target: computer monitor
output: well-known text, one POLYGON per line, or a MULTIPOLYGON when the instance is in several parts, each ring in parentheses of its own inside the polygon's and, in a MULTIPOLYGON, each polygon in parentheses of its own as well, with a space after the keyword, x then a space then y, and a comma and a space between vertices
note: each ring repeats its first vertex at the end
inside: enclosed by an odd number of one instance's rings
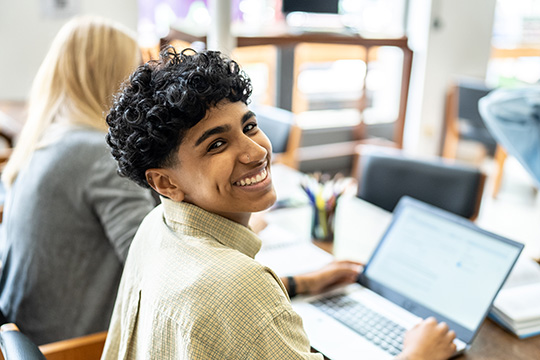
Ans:
POLYGON ((282 0, 282 13, 287 14, 293 12, 302 12, 321 13, 338 14, 338 4, 339 0, 282 0))

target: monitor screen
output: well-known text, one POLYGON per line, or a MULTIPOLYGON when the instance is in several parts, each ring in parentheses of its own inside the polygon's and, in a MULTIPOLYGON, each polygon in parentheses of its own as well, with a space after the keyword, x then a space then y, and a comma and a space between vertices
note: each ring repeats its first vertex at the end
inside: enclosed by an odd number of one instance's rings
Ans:
POLYGON ((366 268, 366 276, 414 301, 427 307, 470 330, 475 329, 483 319, 485 313, 513 265, 521 249, 512 242, 482 230, 473 225, 468 226, 415 206, 401 208, 397 217, 390 227, 379 247, 366 268))
POLYGON ((297 11, 304 12, 321 13, 338 14, 338 0, 282 0, 282 12, 286 14, 297 11))

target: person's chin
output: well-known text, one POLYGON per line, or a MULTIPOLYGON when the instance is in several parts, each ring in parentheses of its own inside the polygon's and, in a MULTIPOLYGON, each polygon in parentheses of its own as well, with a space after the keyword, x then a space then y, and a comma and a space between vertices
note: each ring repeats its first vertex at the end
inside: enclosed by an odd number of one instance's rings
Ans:
POLYGON ((277 197, 274 189, 272 187, 272 193, 270 194, 269 195, 266 203, 262 204, 261 204, 262 209, 258 211, 268 210, 266 209, 270 208, 273 205, 275 204, 277 197))
POLYGON ((266 210, 270 208, 276 201, 276 194, 274 188, 272 187, 270 192, 267 193, 263 196, 259 197, 251 202, 252 204, 251 208, 251 212, 258 212, 266 210))

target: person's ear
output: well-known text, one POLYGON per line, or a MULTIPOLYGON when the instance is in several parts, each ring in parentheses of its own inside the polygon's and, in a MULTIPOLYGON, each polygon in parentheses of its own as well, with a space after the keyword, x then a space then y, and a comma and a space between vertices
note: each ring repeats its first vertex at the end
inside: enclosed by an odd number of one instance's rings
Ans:
POLYGON ((184 200, 185 195, 171 175, 172 175, 168 169, 156 168, 158 169, 148 169, 145 173, 148 184, 157 192, 161 195, 175 201, 180 202, 184 200))

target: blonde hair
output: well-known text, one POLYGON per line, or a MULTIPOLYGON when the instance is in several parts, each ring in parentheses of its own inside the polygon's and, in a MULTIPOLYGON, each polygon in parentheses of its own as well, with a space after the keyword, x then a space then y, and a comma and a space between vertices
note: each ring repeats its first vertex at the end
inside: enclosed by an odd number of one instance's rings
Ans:
POLYGON ((19 172, 27 163, 36 149, 45 131, 52 123, 64 123, 83 126, 106 131, 105 115, 112 104, 113 96, 123 81, 140 61, 140 54, 134 33, 119 24, 103 18, 93 16, 75 17, 64 25, 55 38, 34 80, 30 94, 27 119, 12 155, 2 174, 2 180, 6 186, 11 187, 19 172))

